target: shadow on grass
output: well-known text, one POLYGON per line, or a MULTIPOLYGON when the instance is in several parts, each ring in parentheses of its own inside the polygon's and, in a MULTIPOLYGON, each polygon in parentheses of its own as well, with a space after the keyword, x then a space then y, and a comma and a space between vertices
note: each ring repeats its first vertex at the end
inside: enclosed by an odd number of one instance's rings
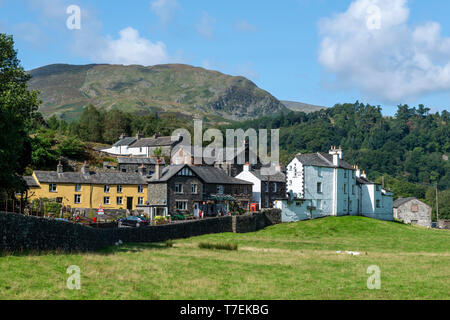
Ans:
POLYGON ((113 255, 117 253, 137 253, 142 252, 148 250, 165 250, 169 249, 174 245, 169 241, 165 243, 130 243, 124 244, 120 246, 111 246, 95 251, 75 251, 53 250, 42 251, 30 250, 26 250, 11 252, 0 252, 0 258, 5 257, 11 256, 18 257, 23 257, 57 255, 81 255, 85 254, 104 255, 113 255))

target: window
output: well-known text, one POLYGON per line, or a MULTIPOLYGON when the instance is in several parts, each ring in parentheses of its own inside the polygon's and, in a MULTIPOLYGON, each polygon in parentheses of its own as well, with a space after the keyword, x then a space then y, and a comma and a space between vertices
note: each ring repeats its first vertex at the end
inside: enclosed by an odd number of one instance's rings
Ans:
POLYGON ((57 203, 62 203, 63 202, 63 198, 61 197, 57 197, 56 200, 57 203))
POLYGON ((419 212, 419 206, 417 205, 411 205, 411 212, 419 212))
POLYGON ((186 167, 187 168, 183 168, 180 172, 179 171, 177 175, 180 176, 194 176, 194 175, 190 169, 186 167))
POLYGON ((81 191, 82 185, 80 184, 76 184, 75 187, 75 192, 80 192, 81 191))
POLYGON ((348 192, 347 188, 347 184, 344 184, 344 194, 347 194, 348 192))
POLYGON ((322 168, 319 167, 318 170, 318 177, 322 177, 322 168))
POLYGON ((319 210, 323 209, 322 208, 322 201, 320 200, 316 200, 316 208, 319 210))
POLYGON ((217 194, 223 194, 224 192, 224 186, 222 185, 217 185, 217 194))
POLYGON ((292 186, 292 180, 289 180, 289 185, 292 186))
POLYGON ((273 185, 273 192, 277 192, 277 185, 275 182, 273 185))
POLYGON ((49 192, 57 192, 57 185, 55 184, 50 184, 49 187, 49 192))
POLYGON ((117 197, 116 200, 117 205, 123 205, 123 198, 121 197, 117 197))
POLYGON ((350 200, 349 203, 350 213, 352 210, 352 200, 350 200))
POLYGON ((265 192, 269 192, 269 184, 267 183, 265 183, 265 192))
POLYGON ((376 191, 380 191, 381 189, 381 188, 378 184, 376 187, 376 191))
POLYGON ((176 209, 179 210, 187 210, 187 201, 176 201, 176 209))
POLYGON ((352 177, 355 178, 356 176, 356 172, 354 171, 352 171, 352 177))
POLYGON ((319 182, 317 184, 317 193, 322 193, 322 184, 323 183, 319 182))
POLYGON ((117 188, 117 193, 122 193, 123 189, 122 185, 118 185, 117 188))
POLYGON ((347 170, 344 170, 344 178, 347 178, 348 177, 348 173, 347 170))
POLYGON ((143 205, 144 203, 144 198, 142 197, 138 197, 138 205, 143 205))
POLYGON ((352 194, 355 195, 356 193, 356 185, 352 185, 352 194))
POLYGON ((109 193, 110 191, 110 186, 109 185, 105 185, 104 188, 104 193, 109 193))
POLYGON ((127 169, 122 169, 121 171, 124 173, 128 172, 127 171, 127 169))
POLYGON ((144 187, 141 185, 139 185, 138 188, 138 193, 143 193, 144 191, 144 187))
POLYGON ((376 206, 377 208, 381 208, 381 204, 380 200, 376 200, 376 206))
POLYGON ((179 194, 183 193, 183 188, 182 184, 175 184, 175 193, 179 194))
POLYGON ((197 194, 198 192, 198 185, 196 184, 192 184, 191 186, 192 194, 197 194))
POLYGON ((81 195, 77 194, 74 196, 74 203, 76 204, 80 204, 81 202, 81 195))
POLYGON ((110 203, 110 197, 104 197, 104 203, 105 205, 109 205, 110 203))

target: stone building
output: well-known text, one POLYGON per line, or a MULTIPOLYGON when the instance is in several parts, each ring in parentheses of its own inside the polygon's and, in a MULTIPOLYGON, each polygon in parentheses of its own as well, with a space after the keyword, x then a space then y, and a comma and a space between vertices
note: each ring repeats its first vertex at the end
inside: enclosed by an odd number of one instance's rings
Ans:
POLYGON ((267 175, 262 173, 261 169, 253 169, 249 164, 243 165, 243 171, 235 177, 252 183, 254 184, 252 189, 253 195, 252 203, 257 203, 261 209, 269 208, 273 208, 275 200, 283 199, 286 198, 286 178, 282 170, 281 164, 275 167, 273 174, 267 175))
POLYGON ((245 210, 249 210, 249 205, 252 199, 252 184, 246 181, 241 180, 228 176, 223 170, 210 166, 197 166, 182 164, 180 165, 170 165, 163 169, 158 164, 155 168, 155 172, 149 181, 148 198, 149 199, 148 212, 152 217, 179 214, 189 214, 193 213, 197 217, 201 210, 205 216, 215 216, 221 213, 225 214, 232 210, 234 205, 245 210))
POLYGON ((416 198, 411 197, 409 198, 402 198, 395 200, 393 206, 394 218, 401 220, 405 223, 409 223, 418 225, 426 227, 431 227, 432 223, 432 208, 426 204, 416 198))
MULTIPOLYGON (((153 158, 147 158, 127 157, 117 157, 118 165, 117 170, 120 172, 124 172, 137 173, 141 167, 144 167, 147 174, 151 176, 154 172, 155 166, 158 160, 159 159, 153 158)), ((164 165, 166 161, 162 158, 160 164, 164 165)))

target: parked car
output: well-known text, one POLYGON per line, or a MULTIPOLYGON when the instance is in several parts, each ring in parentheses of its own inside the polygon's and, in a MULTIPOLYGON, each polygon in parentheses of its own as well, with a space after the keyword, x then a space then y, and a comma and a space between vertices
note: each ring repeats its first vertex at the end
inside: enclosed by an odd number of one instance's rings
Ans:
POLYGON ((123 226, 136 227, 146 226, 149 225, 149 220, 145 218, 141 217, 134 216, 130 216, 126 218, 120 218, 118 221, 118 226, 121 227, 123 226))
POLYGON ((71 222, 67 219, 63 218, 56 218, 53 220, 57 221, 64 222, 71 222))

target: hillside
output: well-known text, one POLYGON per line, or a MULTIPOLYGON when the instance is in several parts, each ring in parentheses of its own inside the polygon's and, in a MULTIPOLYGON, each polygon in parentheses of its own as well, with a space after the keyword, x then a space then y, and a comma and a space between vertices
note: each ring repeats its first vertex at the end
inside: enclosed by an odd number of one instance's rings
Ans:
POLYGON ((217 72, 191 66, 176 64, 145 67, 136 65, 131 66, 115 65, 84 65, 80 66, 61 64, 54 64, 29 71, 33 77, 30 83, 30 88, 40 90, 42 103, 40 110, 46 116, 54 114, 68 120, 79 117, 84 106, 91 104, 97 107, 109 110, 115 108, 125 111, 151 110, 161 112, 171 112, 190 116, 194 115, 205 116, 209 119, 227 119, 231 120, 250 119, 265 115, 287 110, 285 106, 269 93, 257 87, 254 83, 243 77, 234 77, 217 72))
POLYGON ((254 233, 242 234, 223 233, 175 241, 173 248, 162 244, 129 244, 90 254, 48 254, 5 256, 0 259, 0 299, 145 299, 149 300, 166 299, 188 300, 195 299, 263 300, 270 299, 285 300, 308 299, 449 299, 450 279, 449 269, 450 257, 449 253, 450 235, 449 230, 432 230, 391 222, 384 222, 361 217, 331 217, 310 221, 278 225, 254 233), (78 265, 82 271, 82 290, 63 290, 67 280, 66 268, 71 265, 78 265), (379 266, 381 273, 381 288, 376 291, 367 289, 368 266, 379 266), (199 249, 199 243, 221 244, 232 243, 238 245, 238 250, 232 251, 199 249), (345 250, 361 252, 355 256, 347 254, 345 250))
POLYGON ((286 101, 282 100, 281 103, 289 109, 293 111, 300 112, 310 113, 326 109, 326 107, 313 105, 299 102, 290 101, 286 101))

